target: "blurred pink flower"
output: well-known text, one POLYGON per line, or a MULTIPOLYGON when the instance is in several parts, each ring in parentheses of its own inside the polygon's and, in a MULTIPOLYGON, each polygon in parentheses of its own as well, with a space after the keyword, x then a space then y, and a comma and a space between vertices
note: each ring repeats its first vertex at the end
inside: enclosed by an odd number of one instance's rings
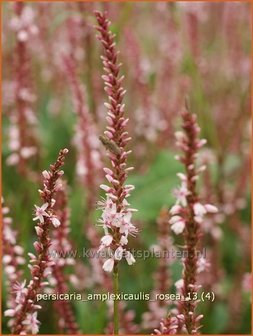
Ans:
POLYGON ((37 318, 37 312, 33 312, 35 313, 29 313, 26 315, 26 319, 21 323, 26 326, 27 325, 31 331, 32 334, 37 334, 39 330, 39 325, 40 323, 37 318))

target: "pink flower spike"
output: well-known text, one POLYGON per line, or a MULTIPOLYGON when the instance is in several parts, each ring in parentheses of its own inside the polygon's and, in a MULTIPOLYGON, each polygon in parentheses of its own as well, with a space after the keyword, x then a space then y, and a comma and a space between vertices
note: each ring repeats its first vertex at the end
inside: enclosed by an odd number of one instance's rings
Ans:
POLYGON ((39 206, 35 205, 35 210, 36 208, 35 213, 36 217, 33 218, 33 221, 39 220, 42 223, 44 223, 44 217, 49 217, 48 213, 45 211, 48 207, 48 203, 44 203, 41 207, 37 207, 39 206))
MULTIPOLYGON (((118 272, 116 266, 118 261, 122 261, 125 248, 128 242, 127 235, 135 235, 138 231, 131 221, 131 212, 134 211, 126 200, 134 189, 133 185, 128 184, 127 179, 128 173, 132 168, 127 168, 127 159, 131 151, 126 149, 127 142, 131 139, 126 129, 127 120, 124 115, 124 108, 123 97, 126 92, 122 86, 122 81, 124 77, 120 75, 120 68, 121 64, 118 61, 118 52, 116 48, 114 39, 115 35, 110 31, 109 27, 110 23, 105 14, 95 11, 95 15, 99 26, 96 28, 99 32, 98 39, 101 41, 104 52, 102 57, 103 68, 105 72, 103 76, 104 84, 104 88, 108 96, 105 105, 108 111, 106 131, 104 133, 108 139, 100 139, 105 148, 110 160, 110 168, 103 168, 106 174, 106 178, 109 182, 110 187, 103 185, 100 187, 106 192, 107 202, 101 207, 102 211, 101 217, 98 221, 102 224, 106 237, 109 231, 113 238, 110 246, 111 258, 104 262, 103 269, 109 272, 113 271, 118 272)), ((129 265, 133 264, 135 261, 131 254, 127 254, 127 261, 129 265)))

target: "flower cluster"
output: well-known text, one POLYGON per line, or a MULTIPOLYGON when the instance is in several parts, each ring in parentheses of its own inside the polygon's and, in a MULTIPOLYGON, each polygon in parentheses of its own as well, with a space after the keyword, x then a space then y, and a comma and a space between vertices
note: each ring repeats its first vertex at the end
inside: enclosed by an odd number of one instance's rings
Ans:
POLYGON ((9 212, 9 208, 3 204, 3 200, 2 203, 3 226, 3 263, 5 266, 5 272, 12 283, 18 280, 19 274, 17 267, 18 265, 22 265, 25 263, 25 259, 23 257, 23 248, 17 244, 17 232, 14 231, 11 226, 12 222, 12 218, 8 216, 9 212))
POLYGON ((13 60, 16 71, 16 77, 13 81, 13 86, 14 90, 13 101, 14 105, 10 114, 9 142, 9 146, 11 153, 7 159, 7 164, 16 166, 22 175, 33 177, 30 170, 27 165, 27 161, 32 157, 38 156, 38 142, 34 130, 34 126, 37 121, 33 109, 33 105, 36 99, 32 89, 31 74, 31 67, 27 43, 30 38, 38 33, 38 29, 34 22, 35 16, 34 10, 30 7, 21 2, 13 4, 15 14, 10 21, 10 29, 15 33, 16 43, 16 48, 13 60))
POLYGON ((132 28, 128 27, 124 32, 125 38, 125 42, 128 47, 124 52, 126 58, 128 58, 129 66, 129 70, 133 79, 133 88, 138 94, 138 107, 134 116, 134 130, 139 139, 137 140, 145 139, 149 142, 156 142, 159 132, 164 129, 165 121, 161 117, 160 112, 155 105, 152 97, 150 85, 148 78, 150 74, 151 67, 148 60, 144 58, 141 52, 138 40, 132 28))
POLYGON ((167 318, 161 320, 159 329, 154 329, 154 334, 152 335, 165 335, 176 334, 178 330, 178 321, 177 317, 168 316, 167 318))
POLYGON ((27 41, 31 35, 37 34, 38 30, 36 25, 34 23, 34 13, 33 9, 22 2, 14 3, 15 16, 10 21, 10 28, 15 32, 16 38, 16 48, 14 60, 14 64, 16 77, 14 80, 14 100, 15 106, 11 112, 10 119, 9 146, 11 153, 7 160, 7 165, 16 165, 20 173, 26 176, 29 171, 25 161, 38 154, 38 143, 37 138, 34 133, 34 125, 36 122, 36 118, 33 109, 33 105, 36 99, 36 97, 33 92, 31 82, 31 74, 29 54, 27 47, 27 41))
MULTIPOLYGON (((9 209, 2 200, 2 207, 3 229, 3 234, 2 238, 3 246, 3 256, 2 260, 4 267, 4 271, 6 275, 6 284, 8 288, 8 296, 6 302, 8 310, 6 310, 7 314, 10 308, 11 310, 14 304, 15 306, 16 292, 17 288, 22 276, 22 271, 19 267, 25 263, 23 255, 23 248, 17 244, 17 232, 13 230, 11 226, 12 222, 12 219, 9 215, 9 209)), ((9 325, 11 328, 11 321, 9 321, 9 325)))
POLYGON ((10 28, 17 34, 17 40, 21 42, 25 42, 28 41, 29 37, 38 34, 38 28, 36 24, 35 23, 35 13, 32 7, 30 6, 24 6, 22 3, 21 5, 15 4, 15 9, 16 15, 12 17, 9 23, 10 28))
POLYGON ((78 120, 76 127, 76 132, 74 140, 78 153, 77 168, 77 173, 88 192, 88 209, 90 209, 95 202, 96 192, 96 185, 97 187, 102 166, 101 159, 101 153, 99 147, 99 141, 97 135, 97 130, 94 121, 91 116, 88 107, 85 94, 85 91, 77 75, 77 65, 74 58, 63 54, 63 61, 67 77, 71 86, 74 107, 78 120))
MULTIPOLYGON (((177 282, 176 286, 185 298, 189 293, 191 294, 199 288, 196 284, 197 278, 197 274, 205 270, 209 266, 208 262, 201 257, 197 257, 197 250, 201 235, 201 225, 203 225, 204 217, 209 213, 217 213, 218 209, 214 206, 210 204, 202 204, 197 193, 197 181, 201 172, 207 168, 203 165, 199 167, 197 162, 199 149, 206 143, 206 139, 199 139, 198 136, 200 129, 197 123, 196 115, 190 113, 186 103, 186 108, 182 114, 183 124, 183 132, 176 132, 176 141, 177 145, 182 151, 183 155, 175 157, 184 164, 185 170, 185 174, 179 172, 178 176, 181 181, 181 186, 175 190, 176 204, 170 210, 171 217, 169 221, 172 231, 176 234, 184 234, 185 247, 187 252, 186 257, 183 261, 184 265, 183 278, 177 282)), ((199 321, 202 316, 197 316, 195 312, 197 301, 190 301, 179 303, 179 313, 184 314, 184 321, 187 332, 194 334, 198 332, 199 326, 199 321)))
MULTIPOLYGON (((99 243, 100 239, 99 235, 92 222, 91 217, 95 201, 99 190, 98 186, 101 180, 101 173, 102 167, 101 154, 96 125, 92 114, 88 106, 87 97, 83 86, 78 76, 78 63, 74 54, 69 52, 68 54, 64 54, 62 58, 65 71, 71 87, 73 105, 77 116, 76 129, 75 135, 73 141, 77 151, 77 158, 76 169, 78 177, 87 192, 86 205, 87 212, 86 227, 86 235, 93 247, 97 247, 99 243)), ((97 282, 105 283, 105 278, 106 276, 101 267, 102 260, 98 258, 93 258, 91 262, 92 269, 91 276, 97 282)), ((70 31, 69 35, 74 35, 69 24, 68 26, 70 31)), ((75 274, 71 277, 75 279, 75 274)), ((83 30, 87 33, 87 29, 83 30)))
MULTIPOLYGON (((114 266, 115 261, 120 261, 124 257, 129 265, 131 265, 136 261, 131 253, 131 252, 126 250, 126 246, 128 243, 128 236, 137 234, 137 230, 135 226, 131 223, 132 211, 135 211, 135 209, 128 208, 128 202, 124 199, 124 206, 122 207, 120 212, 117 212, 116 204, 112 201, 111 196, 113 195, 107 194, 107 199, 104 201, 99 201, 98 205, 102 207, 103 210, 102 217, 99 221, 102 225, 106 234, 101 238, 101 243, 99 249, 99 251, 109 247, 111 253, 111 257, 104 262, 103 269, 108 272, 111 272, 114 266), (116 230, 118 235, 116 243, 113 235, 116 230)), ((101 185, 103 189, 106 185, 101 185)))
POLYGON ((63 166, 68 149, 64 149, 59 152, 59 155, 55 164, 50 165, 50 171, 43 171, 43 190, 38 190, 43 201, 43 206, 35 206, 35 217, 32 219, 38 222, 35 228, 38 238, 34 243, 34 247, 36 251, 36 255, 29 253, 30 263, 28 266, 31 272, 31 279, 26 287, 26 280, 22 284, 17 283, 14 289, 16 294, 15 303, 12 308, 5 311, 5 316, 12 317, 11 324, 13 333, 26 335, 28 333, 36 334, 39 329, 39 322, 37 318, 37 311, 42 307, 36 303, 36 296, 40 291, 43 288, 49 284, 45 281, 51 273, 51 268, 54 263, 48 253, 51 242, 49 235, 50 226, 59 227, 61 223, 55 214, 54 209, 55 202, 54 195, 57 191, 58 187, 57 183, 59 178, 63 175, 63 171, 59 169, 63 166))
MULTIPOLYGON (((187 214, 186 216, 187 211, 185 211, 187 204, 183 205, 182 203, 181 205, 177 204, 177 205, 173 206, 170 211, 171 217, 169 221, 170 222, 172 231, 176 234, 181 234, 184 230, 185 229, 187 214)), ((202 205, 201 203, 197 202, 193 205, 194 215, 194 220, 199 224, 203 223, 204 218, 207 213, 217 213, 217 209, 214 205, 208 204, 202 205)), ((185 186, 181 186, 181 191, 183 187, 187 194, 189 193, 185 186)))
POLYGON ((101 240, 100 250, 107 247, 110 252, 110 258, 105 261, 103 268, 106 272, 111 272, 117 263, 124 257, 130 266, 136 261, 127 247, 129 235, 135 235, 138 231, 131 221, 132 213, 136 209, 130 209, 127 199, 135 186, 125 184, 128 172, 134 168, 131 167, 127 168, 127 157, 132 151, 126 151, 125 148, 130 139, 125 128, 129 120, 124 117, 124 105, 122 101, 126 91, 121 86, 124 76, 119 76, 120 63, 118 65, 118 53, 115 49, 114 35, 110 32, 109 28, 110 22, 103 13, 95 12, 98 24, 97 30, 101 33, 98 37, 104 48, 104 56, 101 56, 106 74, 102 76, 105 84, 105 90, 109 98, 109 102, 104 103, 108 110, 107 118, 108 126, 101 140, 108 152, 112 167, 110 168, 103 168, 110 186, 102 184, 101 187, 106 193, 106 199, 98 203, 103 211, 100 221, 104 229, 105 235, 101 240))

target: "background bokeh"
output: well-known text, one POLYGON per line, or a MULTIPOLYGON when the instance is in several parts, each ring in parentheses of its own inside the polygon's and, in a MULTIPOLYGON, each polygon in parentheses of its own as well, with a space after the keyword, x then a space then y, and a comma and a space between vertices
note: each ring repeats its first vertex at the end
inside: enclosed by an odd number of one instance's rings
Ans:
MULTIPOLYGON (((71 210, 70 238, 78 251, 91 245, 86 233, 87 212, 95 225, 100 213, 95 204, 87 206, 87 189, 76 170, 78 154, 75 136, 78 119, 72 101, 72 93, 62 59, 63 55, 72 55, 76 61, 78 78, 84 87, 87 99, 87 104, 98 134, 103 132, 106 122, 105 94, 103 88, 100 43, 96 40, 94 9, 106 10, 116 36, 126 91, 126 112, 130 120, 128 130, 133 139, 130 144, 132 151, 130 162, 135 168, 128 181, 137 187, 129 200, 132 206, 139 210, 133 217, 140 230, 139 236, 131 241, 131 247, 145 250, 156 247, 158 233, 157 220, 161 207, 170 207, 174 204, 173 189, 179 184, 176 175, 183 168, 174 158, 176 152, 174 132, 180 128, 180 115, 185 97, 189 96, 192 112, 197 114, 202 136, 208 140, 202 154, 203 160, 208 163, 208 169, 199 183, 199 190, 204 200, 210 201, 219 208, 219 214, 205 224, 203 241, 210 264, 210 269, 200 276, 200 282, 206 290, 214 290, 216 297, 214 303, 202 302, 198 310, 204 314, 202 333, 212 334, 235 333, 250 333, 250 243, 250 181, 249 177, 250 131, 250 76, 251 70, 250 53, 251 39, 250 5, 242 2, 211 3, 207 2, 167 2, 147 3, 143 2, 105 3, 45 3, 37 2, 24 4, 28 7, 27 22, 32 28, 26 35, 27 57, 25 61, 29 72, 29 89, 33 95, 30 104, 35 121, 29 123, 27 134, 34 132, 39 152, 26 163, 32 171, 39 173, 54 161, 60 148, 68 147, 70 151, 64 171, 69 187, 69 206, 71 210)), ((12 3, 3 3, 3 16, 2 60, 3 68, 2 90, 3 178, 3 195, 14 220, 13 225, 18 232, 18 241, 26 252, 32 251, 35 238, 34 224, 32 220, 34 204, 40 204, 38 192, 40 182, 21 174, 16 165, 12 165, 9 158, 13 151, 11 144, 16 103, 14 94, 17 69, 14 65, 17 57, 15 23, 15 15, 12 3)), ((152 292, 158 260, 152 258, 147 260, 138 259, 134 266, 121 265, 120 288, 125 293, 152 292)), ((103 333, 108 323, 108 308, 105 302, 72 302, 82 333, 103 333)), ((93 293, 103 291, 103 284, 95 282, 92 265, 87 258, 78 258, 75 265, 65 271, 77 277, 76 283, 70 282, 71 292, 93 293)), ((50 302, 45 302, 39 316, 41 323, 40 333, 58 333, 55 312, 50 302)), ((139 327, 139 332, 152 331, 141 326, 143 313, 149 310, 147 302, 134 301, 126 303, 126 309, 135 311, 134 321, 139 327)), ((175 292, 174 282, 181 278, 181 260, 169 260, 168 265, 171 285, 167 292, 175 292)), ((103 180, 103 176, 97 179, 95 198, 99 199, 99 185, 103 180)), ((182 241, 171 233, 171 244, 178 246, 182 241)), ((3 333, 9 333, 5 317, 3 323, 3 333)), ((5 307, 6 290, 3 281, 3 307, 5 307)), ((25 275, 29 278, 29 269, 24 265, 25 275)), ((102 228, 97 226, 97 230, 102 235, 102 228)), ((103 160, 107 162, 105 154, 103 160)))

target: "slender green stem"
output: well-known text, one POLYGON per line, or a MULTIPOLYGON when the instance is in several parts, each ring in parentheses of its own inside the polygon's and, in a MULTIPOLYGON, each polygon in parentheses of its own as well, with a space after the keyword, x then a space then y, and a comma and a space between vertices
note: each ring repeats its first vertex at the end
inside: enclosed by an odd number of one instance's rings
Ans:
POLYGON ((119 333, 119 302, 117 299, 117 295, 119 292, 119 282, 118 280, 119 276, 118 271, 118 267, 117 263, 114 267, 113 274, 113 291, 115 296, 114 305, 114 335, 118 335, 119 333))

